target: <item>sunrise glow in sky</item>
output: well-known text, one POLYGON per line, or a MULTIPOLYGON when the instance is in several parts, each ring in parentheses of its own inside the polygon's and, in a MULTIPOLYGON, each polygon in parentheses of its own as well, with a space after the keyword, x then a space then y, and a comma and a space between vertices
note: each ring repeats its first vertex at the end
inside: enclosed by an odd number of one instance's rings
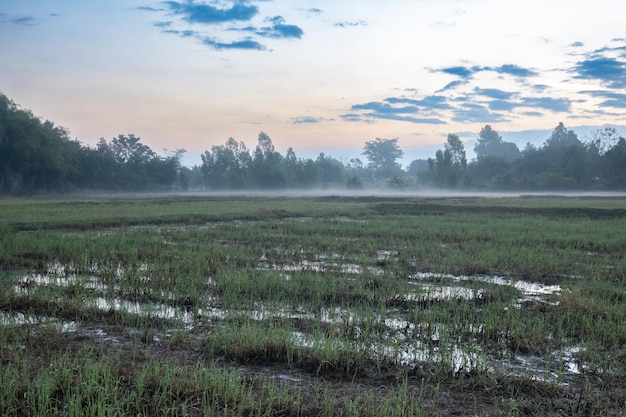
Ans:
MULTIPOLYGON (((585 129, 611 125, 626 137, 626 33, 622 0, 569 1, 426 0, 190 0, 168 1, 136 0, 0 0, 0 91, 21 106, 70 130, 70 136, 92 146, 101 138, 109 140, 120 134, 134 134, 159 154, 184 147, 191 158, 232 137, 254 149, 260 131, 266 132, 283 154, 290 145, 299 157, 319 154, 360 156, 365 140, 397 137, 406 155, 433 154, 449 133, 458 133, 470 149, 482 126, 489 124, 508 141, 534 130, 550 132, 560 121, 583 137, 585 129)), ((540 144, 550 133, 537 133, 540 144)))

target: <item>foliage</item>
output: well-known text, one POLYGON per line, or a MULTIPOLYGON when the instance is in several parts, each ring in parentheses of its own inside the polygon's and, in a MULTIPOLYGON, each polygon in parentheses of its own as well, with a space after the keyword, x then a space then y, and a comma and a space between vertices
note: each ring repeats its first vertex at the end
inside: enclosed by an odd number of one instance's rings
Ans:
POLYGON ((397 139, 378 138, 366 142, 362 153, 367 159, 367 165, 356 157, 346 162, 321 153, 315 158, 299 158, 290 146, 285 155, 277 151, 269 135, 264 132, 259 133, 256 147, 251 152, 244 142, 229 138, 224 145, 213 146, 201 155, 202 165, 192 167, 181 166, 183 148, 161 157, 133 134, 119 135, 107 142, 103 137, 93 148, 70 138, 68 130, 49 121, 43 121, 0 94, 0 194, 20 195, 88 190, 103 191, 132 191, 282 189, 341 188, 358 189, 373 186, 400 189, 425 185, 448 188, 533 190, 570 189, 626 189, 626 141, 615 128, 605 127, 595 132, 584 142, 561 122, 541 146, 527 145, 521 152, 513 142, 507 142, 489 124, 480 130, 475 147, 476 159, 468 162, 463 143, 457 134, 449 134, 443 148, 437 151, 434 158, 412 161, 404 171, 398 163, 403 154, 397 139))
POLYGON ((72 180, 79 174, 76 163, 80 146, 77 142, 69 140, 67 129, 55 125, 49 121, 43 122, 34 116, 30 111, 22 109, 4 95, 0 94, 0 194, 24 194, 40 191, 48 192, 57 191, 66 191, 72 188, 72 180))
POLYGON ((463 143, 457 135, 453 134, 448 134, 446 143, 444 145, 444 150, 437 150, 435 160, 429 159, 429 167, 433 184, 437 186, 454 188, 464 184, 466 179, 467 161, 463 143))
POLYGON ((398 138, 392 139, 387 139, 377 138, 373 141, 366 141, 363 153, 367 158, 369 162, 368 167, 374 171, 376 178, 381 179, 387 179, 398 175, 401 171, 400 164, 396 161, 403 156, 403 152, 399 147, 398 142, 398 138))

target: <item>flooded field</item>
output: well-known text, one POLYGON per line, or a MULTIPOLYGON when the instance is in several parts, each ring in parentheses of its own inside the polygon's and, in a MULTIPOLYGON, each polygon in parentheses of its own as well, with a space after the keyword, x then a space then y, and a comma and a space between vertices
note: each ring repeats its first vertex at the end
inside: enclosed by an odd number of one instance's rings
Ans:
POLYGON ((275 415, 286 416, 327 415, 625 415, 626 399, 626 200, 618 198, 423 199, 404 197, 247 198, 164 197, 140 200, 42 201, 0 204, 1 275, 0 334, 0 415, 275 415))

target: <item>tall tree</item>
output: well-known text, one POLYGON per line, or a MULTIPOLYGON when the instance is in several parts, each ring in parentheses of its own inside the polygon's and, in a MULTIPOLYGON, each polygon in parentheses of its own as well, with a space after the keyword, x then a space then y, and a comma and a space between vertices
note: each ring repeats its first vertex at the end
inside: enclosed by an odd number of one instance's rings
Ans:
POLYGON ((369 162, 367 167, 374 171, 377 179, 387 179, 398 175, 402 173, 401 167, 398 161, 404 154, 398 144, 398 138, 388 139, 377 138, 373 141, 366 141, 363 153, 367 158, 369 162))
POLYGON ((76 155, 80 148, 78 142, 69 140, 69 134, 67 129, 55 125, 49 121, 43 122, 29 111, 22 109, 4 95, 0 93, 0 193, 30 193, 40 191, 66 191, 73 187, 72 180, 76 175, 77 166, 76 161, 76 155))
POLYGON ((604 155, 606 163, 606 180, 610 188, 626 189, 626 140, 624 137, 620 137, 615 145, 608 150, 604 155))
POLYGON ((467 160, 464 145, 457 134, 448 134, 446 143, 444 145, 445 151, 449 152, 452 164, 454 168, 460 171, 464 172, 467 167, 467 160))
POLYGON ((500 135, 487 124, 480 132, 477 142, 474 148, 476 155, 476 161, 470 164, 468 168, 468 176, 474 186, 482 187, 486 186, 489 187, 495 184, 503 184, 501 177, 508 175, 514 161, 520 158, 521 154, 517 146, 513 143, 504 141, 500 135))
POLYGON ((252 164, 253 170, 253 174, 257 184, 261 188, 270 189, 283 188, 286 184, 286 180, 283 167, 284 163, 283 156, 278 152, 275 149, 271 139, 265 132, 260 132, 258 138, 258 143, 254 153, 252 164))
POLYGON ((444 150, 437 150, 435 160, 431 159, 428 160, 429 168, 433 185, 444 187, 456 187, 465 183, 467 167, 467 161, 463 143, 457 135, 453 134, 448 134, 446 143, 444 145, 444 150))
POLYGON ((342 162, 332 157, 328 156, 321 152, 315 162, 318 168, 320 179, 322 186, 327 187, 333 185, 345 184, 345 168, 342 162))
POLYGON ((583 145, 573 130, 568 130, 561 121, 558 126, 554 129, 550 137, 546 141, 543 148, 550 149, 562 149, 567 147, 572 146, 582 147, 583 145))
POLYGON ((246 146, 243 142, 237 142, 234 138, 229 138, 225 145, 217 146, 213 146, 211 152, 207 151, 201 155, 203 165, 202 170, 207 186, 214 189, 242 189, 249 185, 248 177, 252 159, 246 146))
POLYGON ((492 129, 490 125, 486 125, 480 132, 476 145, 473 147, 476 154, 476 158, 478 162, 488 158, 499 158, 507 160, 511 160, 518 159, 521 155, 518 147, 513 143, 503 141, 502 137, 496 131, 492 129))

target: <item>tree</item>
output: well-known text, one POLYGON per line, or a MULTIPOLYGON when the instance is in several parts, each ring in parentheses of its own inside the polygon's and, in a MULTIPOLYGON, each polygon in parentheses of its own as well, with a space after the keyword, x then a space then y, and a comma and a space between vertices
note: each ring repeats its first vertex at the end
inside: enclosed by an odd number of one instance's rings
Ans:
POLYGON ((474 147, 474 152, 475 150, 477 160, 480 161, 486 157, 492 155, 502 142, 502 139, 500 135, 487 124, 479 133, 479 137, 475 146, 474 147))
POLYGON ((147 146, 141 143, 139 138, 132 134, 126 135, 119 135, 111 141, 109 147, 116 161, 121 164, 141 164, 156 156, 156 153, 147 146))
POLYGON ((332 185, 345 184, 345 168, 342 162, 332 157, 327 156, 321 152, 315 162, 318 168, 321 182, 324 187, 332 185))
POLYGON ((40 191, 56 192, 69 190, 73 187, 72 180, 78 175, 76 158, 81 146, 78 142, 69 140, 69 133, 67 129, 55 125, 49 121, 43 122, 29 111, 21 109, 4 95, 0 93, 0 193, 17 194, 30 193, 40 191))
POLYGON ((364 147, 363 155, 365 155, 369 161, 368 168, 374 170, 375 176, 379 179, 387 179, 402 174, 400 164, 396 161, 403 156, 403 152, 399 147, 398 142, 398 138, 392 139, 385 139, 377 138, 373 141, 367 141, 364 147))
POLYGON ((563 184, 553 184, 551 188, 565 187, 572 188, 570 187, 585 185, 590 180, 588 172, 588 166, 584 144, 578 138, 576 134, 573 130, 567 130, 562 122, 553 130, 551 135, 546 141, 542 150, 546 153, 545 162, 546 171, 558 175, 563 178, 563 184))
POLYGON ((283 188, 286 184, 283 167, 284 162, 283 157, 279 152, 276 152, 271 139, 265 132, 260 132, 258 138, 258 142, 252 162, 253 174, 257 184, 261 188, 270 189, 283 188))
POLYGON ((206 185, 214 189, 242 189, 249 185, 248 177, 250 168, 252 163, 252 159, 246 146, 243 142, 238 142, 231 137, 227 141, 224 145, 212 147, 211 152, 207 151, 201 155, 202 163, 202 170, 206 185))
POLYGON ((508 175, 514 161, 518 160, 521 156, 519 149, 514 143, 504 141, 500 135, 487 124, 480 132, 477 142, 474 148, 476 155, 476 161, 470 164, 468 172, 468 176, 475 186, 485 186, 490 187, 497 184, 510 183, 510 179, 503 182, 497 178, 508 175))
POLYGON ((562 149, 571 146, 582 147, 583 145, 573 130, 567 130, 564 125, 561 121, 558 126, 554 129, 550 137, 546 141, 543 148, 550 149, 562 149))
POLYGON ((489 158, 499 158, 507 160, 511 160, 518 159, 521 155, 517 146, 513 143, 503 141, 502 137, 494 130, 492 129, 490 125, 486 125, 481 131, 474 149, 477 161, 480 162, 484 159, 489 158))
POLYGON ((409 177, 415 179, 419 183, 427 183, 429 179, 429 164, 428 159, 416 159, 411 162, 407 168, 406 171, 409 177))
POLYGON ((463 144, 458 135, 452 134, 448 134, 446 143, 444 145, 445 151, 449 152, 452 165, 455 169, 459 170, 464 172, 467 167, 467 162, 466 155, 463 144))
POLYGON ((622 189, 626 188, 626 138, 620 137, 616 144, 606 152, 604 156, 606 163, 606 176, 608 185, 612 188, 618 188, 622 189))
POLYGON ((466 181, 467 161, 463 143, 457 135, 453 134, 448 134, 446 143, 444 145, 444 150, 437 150, 435 160, 429 158, 428 162, 431 175, 431 180, 433 185, 445 187, 456 187, 466 181))

